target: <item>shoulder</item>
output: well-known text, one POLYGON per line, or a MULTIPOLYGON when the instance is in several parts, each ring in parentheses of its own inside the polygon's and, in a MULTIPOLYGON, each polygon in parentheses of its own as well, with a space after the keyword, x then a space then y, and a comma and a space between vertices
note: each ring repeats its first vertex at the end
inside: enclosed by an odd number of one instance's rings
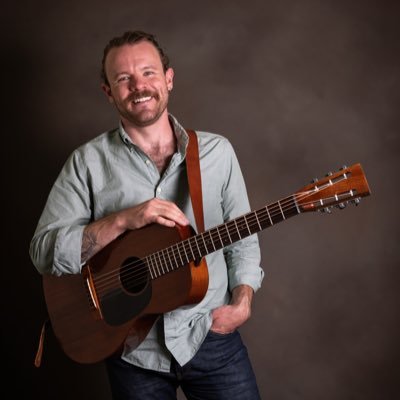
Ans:
POLYGON ((116 142, 120 142, 120 138, 119 134, 118 129, 112 129, 114 130, 107 131, 100 134, 92 139, 81 145, 75 150, 82 154, 89 154, 95 152, 103 151, 109 149, 110 149, 116 145, 116 142))
POLYGON ((220 134, 205 131, 197 130, 196 132, 198 139, 199 143, 199 147, 200 153, 206 154, 210 152, 227 155, 234 153, 233 147, 228 138, 220 134))
POLYGON ((81 175, 85 173, 84 171, 104 169, 111 154, 116 151, 118 144, 120 147, 122 140, 121 142, 117 128, 109 131, 102 133, 90 140, 82 144, 70 153, 70 154, 66 160, 61 171, 61 176, 68 176, 72 174, 81 175))
POLYGON ((93 160, 107 156, 108 153, 112 153, 116 146, 122 144, 119 136, 118 129, 114 129, 102 133, 90 140, 82 144, 72 152, 71 157, 74 158, 79 158, 86 161, 93 160))

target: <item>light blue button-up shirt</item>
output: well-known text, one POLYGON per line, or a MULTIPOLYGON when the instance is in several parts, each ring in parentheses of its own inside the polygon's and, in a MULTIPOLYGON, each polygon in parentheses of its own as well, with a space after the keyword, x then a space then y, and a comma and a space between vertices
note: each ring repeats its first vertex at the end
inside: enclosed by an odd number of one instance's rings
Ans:
MULTIPOLYGON (((31 242, 30 253, 33 262, 40 273, 65 274, 75 274, 81 272, 81 244, 84 227, 91 222, 119 210, 136 205, 155 197, 175 202, 188 218, 192 225, 196 227, 188 189, 185 160, 188 135, 174 117, 169 115, 177 138, 178 148, 162 177, 150 158, 133 143, 120 124, 119 128, 105 133, 83 145, 73 152, 66 162, 53 186, 31 242)), ((171 354, 182 366, 194 356, 204 339, 212 323, 211 310, 229 302, 231 289, 243 283, 258 291, 264 275, 260 265, 260 251, 257 235, 253 235, 206 256, 209 273, 209 286, 206 296, 199 304, 185 305, 160 317, 139 347, 127 337, 122 357, 127 361, 140 367, 161 371, 170 371, 171 354)), ((250 211, 244 180, 234 150, 227 139, 219 135, 197 131, 201 170, 205 229, 210 229, 250 211)))

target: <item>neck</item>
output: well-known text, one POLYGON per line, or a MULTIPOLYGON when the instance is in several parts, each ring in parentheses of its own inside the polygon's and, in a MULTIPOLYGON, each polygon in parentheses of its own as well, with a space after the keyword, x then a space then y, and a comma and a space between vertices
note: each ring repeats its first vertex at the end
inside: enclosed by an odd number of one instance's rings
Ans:
POLYGON ((161 116, 161 118, 151 125, 144 127, 137 127, 122 119, 123 126, 126 132, 133 142, 136 145, 151 158, 161 175, 164 172, 177 148, 176 139, 173 129, 169 121, 168 114, 166 113, 161 116))
POLYGON ((168 144, 175 140, 174 132, 169 120, 167 111, 157 120, 157 121, 150 125, 146 126, 138 126, 123 118, 121 120, 125 130, 128 135, 135 144, 144 151, 149 148, 158 148, 168 146, 168 144))

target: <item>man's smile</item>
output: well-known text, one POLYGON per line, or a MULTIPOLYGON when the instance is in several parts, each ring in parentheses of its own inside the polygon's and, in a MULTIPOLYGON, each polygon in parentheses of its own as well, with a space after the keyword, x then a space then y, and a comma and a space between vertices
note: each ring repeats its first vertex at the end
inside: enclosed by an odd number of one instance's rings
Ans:
POLYGON ((142 97, 134 99, 133 100, 134 104, 143 103, 151 100, 152 98, 152 96, 144 96, 146 97, 142 97))

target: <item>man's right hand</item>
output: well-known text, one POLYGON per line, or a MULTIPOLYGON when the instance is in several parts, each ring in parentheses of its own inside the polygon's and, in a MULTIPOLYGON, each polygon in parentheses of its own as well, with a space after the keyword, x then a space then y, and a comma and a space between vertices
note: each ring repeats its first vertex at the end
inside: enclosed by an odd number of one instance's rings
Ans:
POLYGON ((172 202, 156 198, 154 198, 136 206, 131 207, 112 214, 93 222, 86 226, 83 232, 82 241, 81 259, 83 263, 93 256, 121 234, 127 230, 138 229, 152 223, 160 224, 169 227, 173 227, 177 224, 184 226, 189 224, 188 220, 181 210, 172 202))
POLYGON ((188 220, 181 210, 173 203, 169 201, 154 198, 136 206, 120 211, 117 218, 121 219, 120 223, 124 230, 133 229, 138 229, 149 224, 154 223, 160 224, 169 227, 173 227, 177 224, 185 226, 189 224, 188 220))

